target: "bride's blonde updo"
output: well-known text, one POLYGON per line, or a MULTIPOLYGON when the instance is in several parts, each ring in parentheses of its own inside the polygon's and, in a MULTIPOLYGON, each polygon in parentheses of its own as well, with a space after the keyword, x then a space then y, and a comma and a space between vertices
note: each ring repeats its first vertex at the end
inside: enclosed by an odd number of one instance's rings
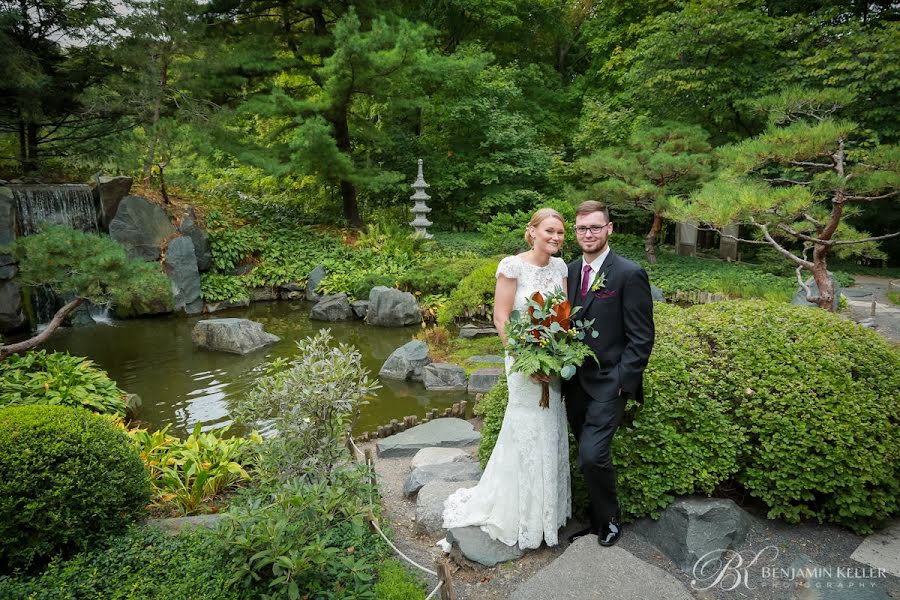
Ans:
POLYGON ((566 224, 564 219, 559 212, 552 208, 545 207, 536 210, 525 229, 524 238, 529 247, 533 246, 533 237, 529 231, 529 228, 539 226, 542 222, 548 218, 556 218, 562 223, 564 228, 566 224))

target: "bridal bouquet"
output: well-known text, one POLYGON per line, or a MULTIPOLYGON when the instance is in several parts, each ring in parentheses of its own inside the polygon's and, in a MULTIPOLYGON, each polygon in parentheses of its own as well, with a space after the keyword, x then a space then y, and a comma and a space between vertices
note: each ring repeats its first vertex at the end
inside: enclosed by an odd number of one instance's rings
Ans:
MULTIPOLYGON (((539 374, 547 376, 558 375, 567 380, 574 375, 576 367, 581 365, 587 357, 597 358, 583 341, 586 334, 593 324, 593 319, 586 321, 576 321, 572 319, 579 307, 573 309, 562 290, 558 289, 545 297, 539 292, 535 292, 528 301, 525 313, 513 311, 505 328, 508 341, 507 351, 515 357, 511 370, 528 376, 539 374)), ((541 408, 549 408, 549 382, 542 382, 541 408)), ((598 336, 597 331, 591 331, 592 338, 598 336)))

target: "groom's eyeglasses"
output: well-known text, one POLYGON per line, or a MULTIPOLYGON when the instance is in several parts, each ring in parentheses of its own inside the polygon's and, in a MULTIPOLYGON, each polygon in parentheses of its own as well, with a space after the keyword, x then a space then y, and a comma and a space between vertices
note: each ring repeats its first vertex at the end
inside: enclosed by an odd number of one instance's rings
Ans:
POLYGON ((601 233, 606 226, 610 225, 607 223, 603 225, 594 225, 589 227, 585 226, 577 226, 574 228, 577 235, 585 235, 589 230, 593 235, 597 235, 601 233))

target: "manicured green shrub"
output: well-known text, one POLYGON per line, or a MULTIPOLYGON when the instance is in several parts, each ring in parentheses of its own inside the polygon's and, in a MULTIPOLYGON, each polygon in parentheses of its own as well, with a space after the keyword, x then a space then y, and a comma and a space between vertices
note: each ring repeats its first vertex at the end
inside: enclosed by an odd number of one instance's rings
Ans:
POLYGON ((388 560, 381 564, 378 571, 378 581, 375 587, 375 600, 423 600, 426 596, 426 592, 421 581, 404 568, 398 560, 388 560))
POLYGON ((512 255, 530 249, 524 238, 525 229, 532 215, 537 208, 548 207, 557 210, 565 220, 567 228, 561 255, 564 259, 569 260, 581 254, 576 241, 574 232, 575 206, 569 202, 564 200, 548 200, 534 204, 533 209, 511 213, 498 213, 487 223, 481 225, 479 229, 485 238, 485 244, 496 254, 512 255))
POLYGON ((499 260, 493 259, 478 268, 461 280, 457 288, 453 290, 447 302, 439 312, 437 317, 438 323, 445 325, 454 322, 457 318, 471 316, 484 312, 484 318, 491 319, 490 307, 493 303, 493 297, 496 286, 496 271, 499 260))
MULTIPOLYGON (((709 494, 720 484, 735 482, 769 506, 768 516, 792 522, 811 517, 844 525, 862 534, 900 509, 900 354, 874 332, 821 310, 763 301, 736 301, 684 308, 655 305, 656 343, 645 376, 645 403, 640 407, 629 401, 625 421, 614 439, 614 461, 617 467, 622 510, 629 517, 655 515, 676 496, 697 492, 709 494)), ((485 463, 495 442, 503 415, 500 389, 487 395, 479 407, 485 418, 479 456, 485 463)))
POLYGON ((245 276, 228 275, 217 273, 208 272, 201 274, 201 295, 204 301, 209 302, 219 302, 223 301, 232 302, 238 302, 248 300, 250 295, 249 288, 250 279, 245 276))
POLYGON ((226 551, 220 537, 205 528, 193 528, 173 538, 154 527, 133 526, 124 534, 105 538, 97 547, 66 560, 54 560, 37 576, 0 577, 0 598, 23 600, 72 600, 93 599, 116 600, 184 599, 199 600, 236 600, 242 597, 234 587, 226 584, 232 573, 223 557, 226 551))
POLYGON ((737 481, 770 507, 769 517, 794 522, 809 517, 843 524, 862 534, 900 509, 900 353, 876 333, 825 311, 789 305, 743 302, 698 306, 693 312, 695 330, 710 348, 716 376, 714 383, 720 401, 728 403, 736 421, 749 439, 741 451, 737 481))
POLYGON ((41 350, 12 355, 0 362, 0 406, 37 404, 82 407, 101 414, 116 414, 122 416, 126 415, 125 392, 89 359, 58 352, 48 352, 41 350))
POLYGON ((0 544, 0 572, 14 568, 29 569, 58 552, 65 553, 85 548, 104 535, 121 530, 142 513, 150 497, 150 486, 146 468, 127 436, 107 419, 80 409, 57 406, 0 407, 0 544))

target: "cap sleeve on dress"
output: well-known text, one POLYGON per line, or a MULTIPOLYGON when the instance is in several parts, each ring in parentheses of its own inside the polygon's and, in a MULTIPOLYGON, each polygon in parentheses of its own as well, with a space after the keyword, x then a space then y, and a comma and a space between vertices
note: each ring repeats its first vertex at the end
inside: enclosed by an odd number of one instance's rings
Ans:
POLYGON ((554 267, 554 271, 560 276, 564 278, 568 276, 568 269, 567 265, 563 259, 558 257, 551 257, 554 267))
POLYGON ((518 260, 513 256, 508 256, 503 258, 498 265, 496 273, 496 277, 502 276, 512 279, 518 279, 520 275, 520 265, 518 260))

